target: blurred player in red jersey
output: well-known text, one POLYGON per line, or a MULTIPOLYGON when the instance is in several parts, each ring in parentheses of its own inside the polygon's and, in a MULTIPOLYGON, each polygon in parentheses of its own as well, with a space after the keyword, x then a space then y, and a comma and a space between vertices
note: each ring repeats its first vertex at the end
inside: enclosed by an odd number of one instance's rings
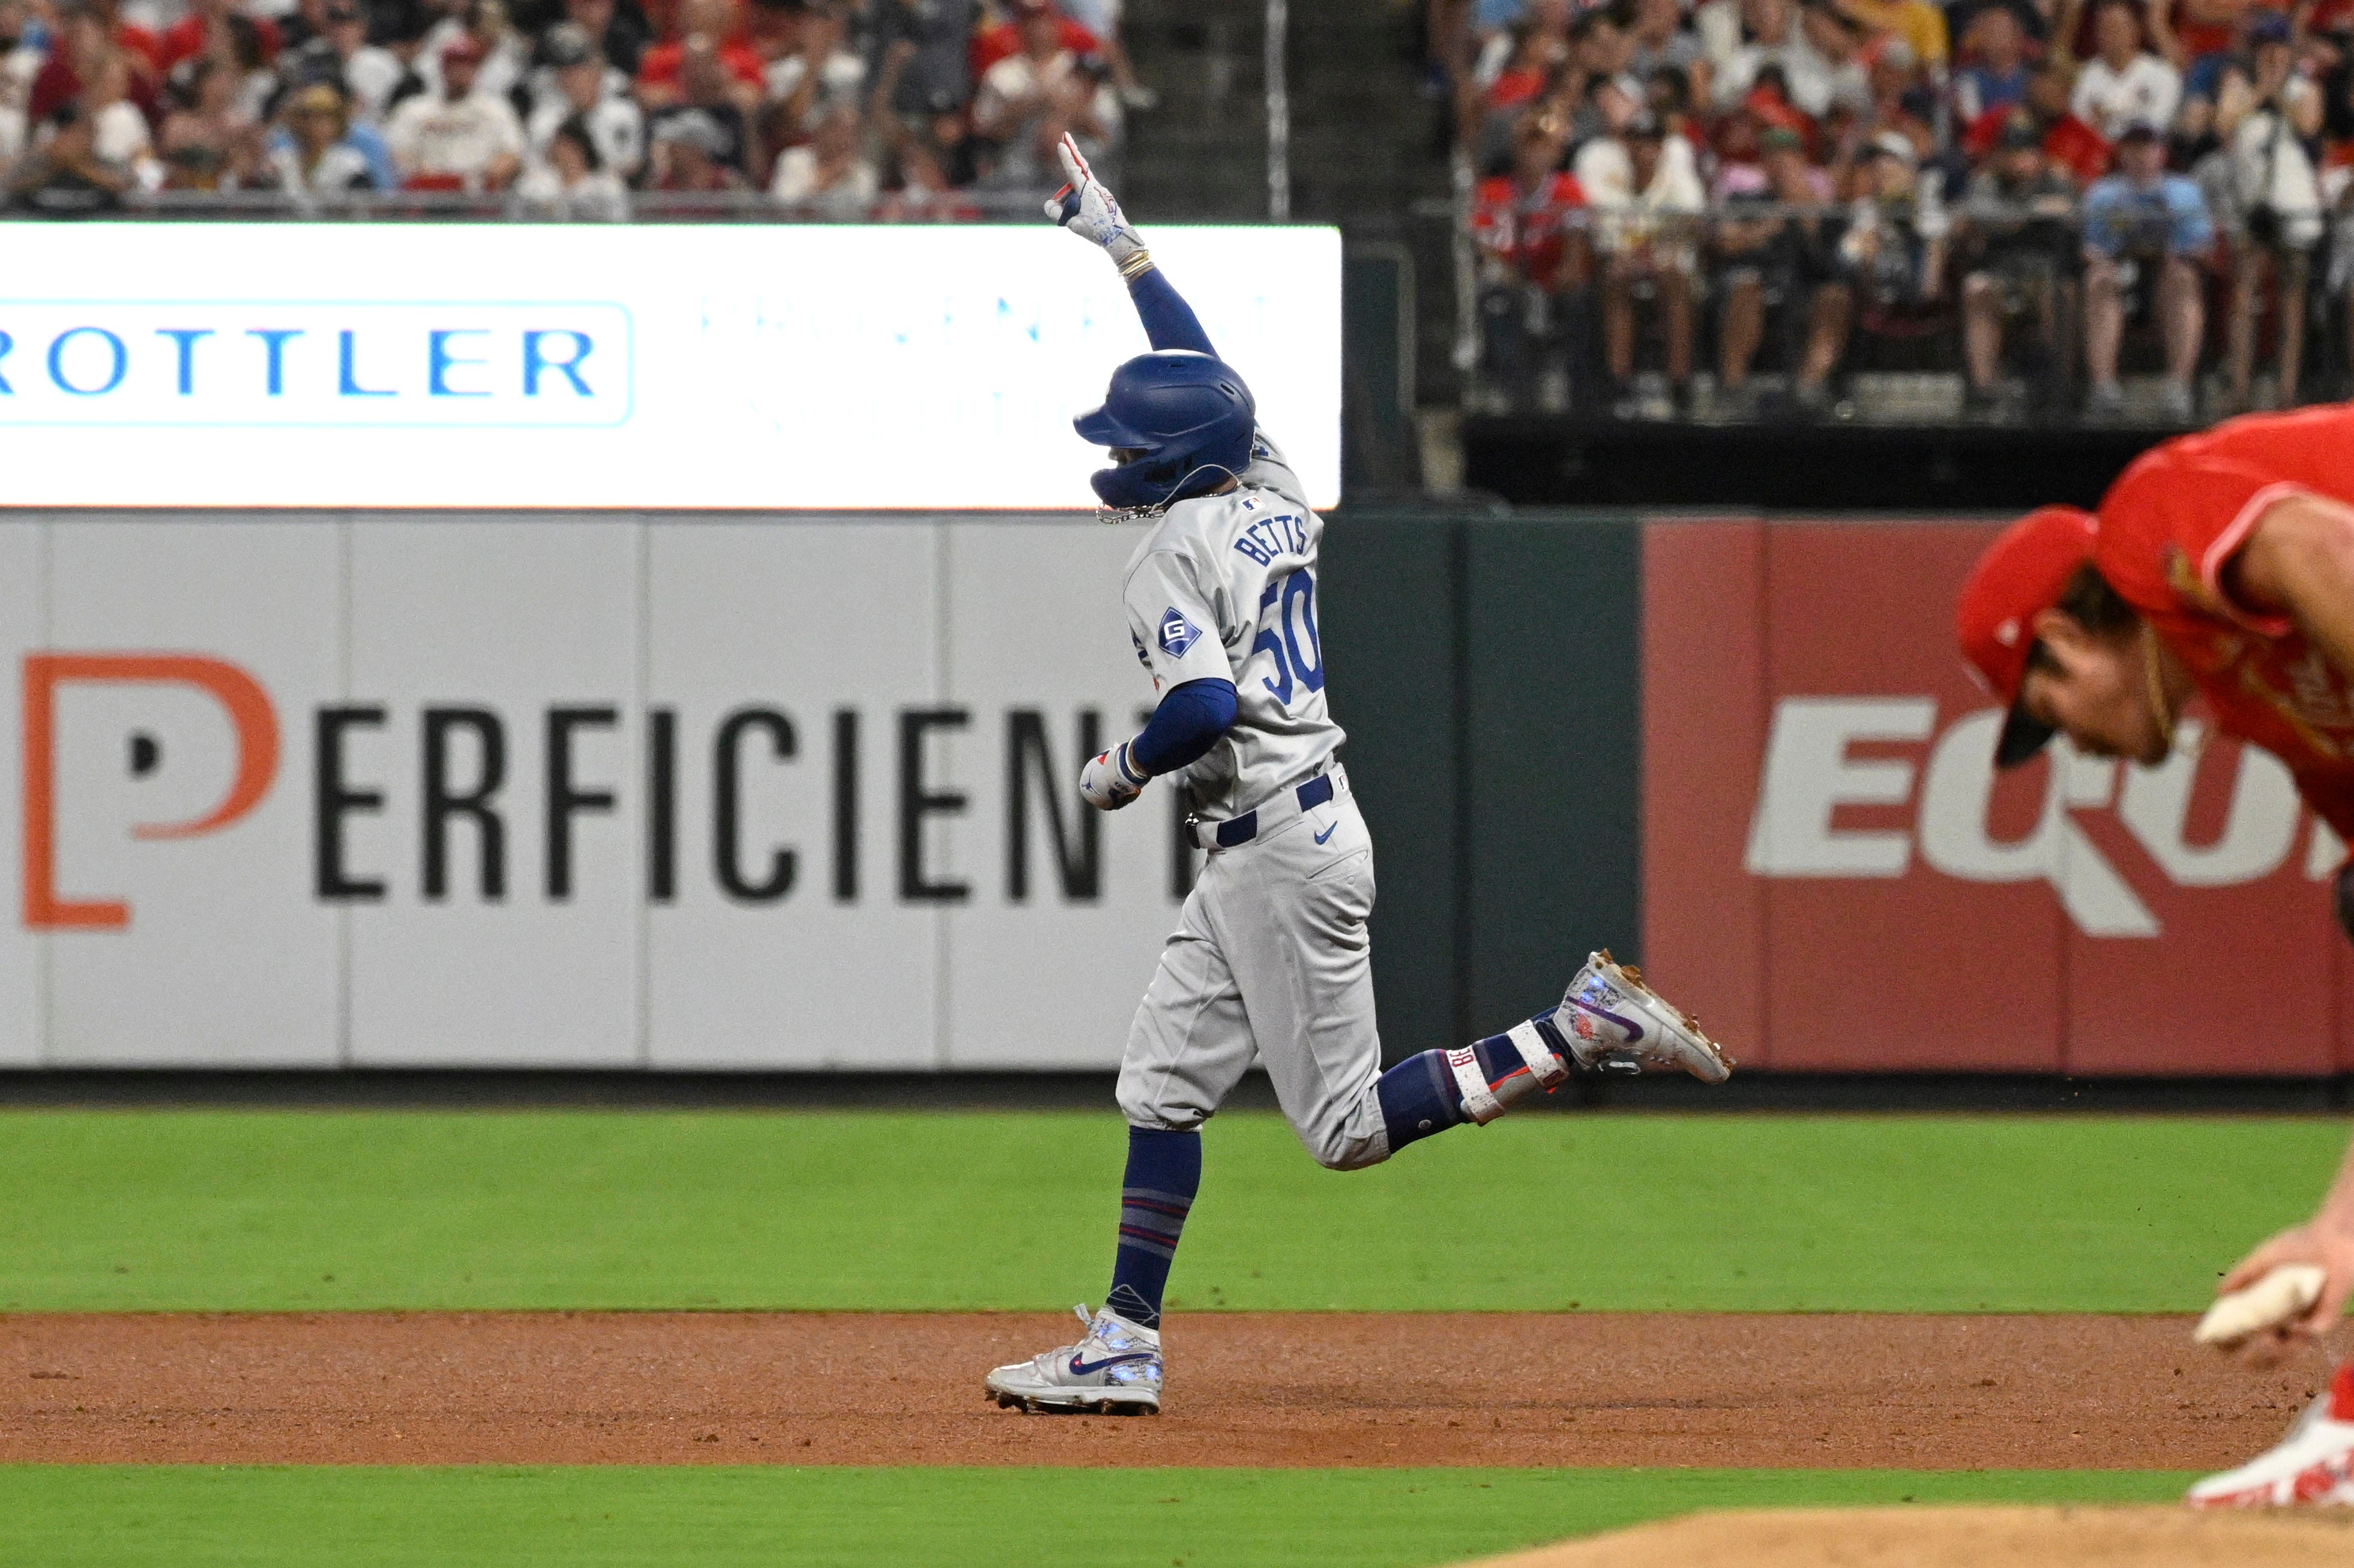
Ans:
MULTIPOLYGON (((1996 750, 1999 767, 2022 762, 2060 732, 2080 751, 2154 764, 2167 758, 2184 704, 2203 696, 2221 731, 2267 749, 2287 765, 2306 802, 2341 836, 2354 842, 2354 404, 2243 418, 2156 447, 2126 470, 2094 514, 2048 506, 2014 524, 1979 558, 1959 597, 1956 629, 1967 660, 2011 709, 1996 750)), ((2354 1501, 2354 1365, 2347 1366, 2278 1446, 2242 1468, 2200 1483, 2190 1496, 2199 1505, 2354 1501)), ((2354 1294, 2354 1151, 2312 1220, 2264 1242, 2221 1280, 2220 1291, 2238 1290, 2284 1264, 2318 1265, 2326 1282, 2311 1309, 2253 1343, 2258 1357, 2328 1330, 2354 1294)), ((2340 870, 2335 888, 2338 918, 2354 938, 2354 865, 2340 870)))

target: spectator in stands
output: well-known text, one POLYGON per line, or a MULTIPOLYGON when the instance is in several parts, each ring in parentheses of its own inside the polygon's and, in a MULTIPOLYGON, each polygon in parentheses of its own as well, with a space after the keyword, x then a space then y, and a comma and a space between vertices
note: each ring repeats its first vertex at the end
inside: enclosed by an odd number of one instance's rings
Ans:
POLYGON ((2222 212, 2232 245, 2234 284, 2230 328, 2229 376, 2233 410, 2250 408, 2259 318, 2268 287, 2275 300, 2278 407, 2297 404, 2309 258, 2325 229, 2318 176, 2305 146, 2322 129, 2322 92, 2313 80, 2296 72, 2287 18, 2268 11, 2251 23, 2252 58, 2226 69, 2215 109, 2214 131, 2226 148, 2233 198, 2222 212))
POLYGON ((90 122, 94 155, 104 164, 130 171, 138 188, 152 189, 161 185, 164 172, 154 155, 148 118, 127 99, 131 71, 128 60, 119 52, 102 65, 87 84, 80 101, 84 117, 90 122))
POLYGON ((2196 410, 2191 385, 2205 325, 2200 262, 2212 246, 2216 229, 2197 183, 2166 170, 2166 147, 2156 126, 2137 122, 2119 137, 2116 173, 2094 184, 2085 196, 2083 210, 2087 325, 2087 362, 2092 383, 2090 411, 2096 417, 2114 417, 2124 408, 2118 369, 2127 293, 2141 283, 2152 284, 2166 352, 2168 413, 2179 423, 2190 423, 2196 410))
POLYGON ((2078 242, 2074 226, 2075 186, 2068 175, 2052 166, 2044 153, 2042 132, 2024 107, 2015 107, 1990 160, 1971 177, 1963 203, 1958 243, 1963 265, 1962 302, 1967 408, 1981 415, 1996 411, 2005 337, 2020 323, 2029 326, 2027 364, 2041 405, 2053 408, 2067 358, 2066 327, 2073 313, 2078 242))
POLYGON ((506 0, 469 0, 456 12, 440 19, 425 36, 418 67, 429 89, 437 88, 438 63, 446 58, 449 46, 462 38, 471 39, 480 52, 472 90, 508 101, 528 75, 532 52, 530 43, 511 23, 506 0))
POLYGON ((1741 105, 1767 67, 1778 69, 1789 103, 1809 117, 1820 118, 1830 106, 1833 87, 1830 68, 1807 37, 1797 7, 1789 0, 1749 0, 1753 41, 1736 48, 1716 77, 1713 92, 1720 111, 1741 105))
POLYGON ((476 76, 485 52, 478 38, 467 32, 443 46, 439 64, 442 86, 439 94, 415 96, 398 104, 387 124, 385 139, 405 188, 419 190, 503 190, 519 172, 525 143, 523 128, 513 108, 502 98, 476 90, 476 76))
POLYGON ((833 108, 859 103, 865 82, 865 60, 850 47, 847 20, 841 10, 821 5, 804 12, 792 51, 766 65, 762 90, 773 123, 782 128, 778 140, 801 141, 833 108))
MULTIPOLYGON (((2043 134, 2042 147, 2050 165, 2066 173, 2081 190, 2107 174, 2113 157, 2110 140, 2071 111, 2072 82, 2070 69, 2064 61, 2053 61, 2038 71, 2031 82, 2025 105, 2043 134)), ((1965 151, 1975 163, 1990 155, 2006 119, 1988 116, 1966 132, 1965 151)))
POLYGON ((358 123, 379 127, 388 113, 392 97, 407 72, 407 66, 388 49, 367 42, 368 23, 359 0, 323 0, 317 9, 318 35, 281 58, 280 76, 291 91, 316 82, 330 82, 341 88, 349 119, 358 123))
MULTIPOLYGON (((1719 334, 1721 387, 1735 397, 1745 388, 1771 315, 1783 323, 1786 342, 1826 331, 1817 315, 1835 304, 1825 286, 1831 278, 1824 217, 1835 194, 1828 173, 1810 163, 1797 132, 1776 125, 1758 135, 1761 164, 1755 181, 1737 181, 1724 188, 1721 200, 1725 216, 1715 233, 1723 302, 1719 334)), ((1784 356, 1795 367, 1800 356, 1795 349, 1784 356)))
POLYGON ((1858 22, 1825 0, 1808 0, 1802 12, 1807 38, 1823 61, 1829 73, 1829 86, 1827 114, 1844 111, 1858 114, 1867 110, 1872 98, 1871 73, 1864 48, 1868 36, 1858 22))
POLYGON ((104 75, 110 62, 120 61, 127 69, 126 97, 153 122, 160 121, 162 111, 156 41, 143 30, 118 24, 106 0, 77 0, 60 8, 52 43, 30 85, 27 107, 28 118, 35 122, 48 122, 54 108, 69 100, 81 100, 90 84, 104 75))
MULTIPOLYGON (((1028 16, 1040 9, 1055 15, 1061 47, 1080 57, 1100 60, 1121 101, 1145 108, 1155 96, 1139 86, 1117 37, 1091 28, 1072 8, 1057 6, 1053 0, 1011 0, 1002 9, 1012 12, 1010 19, 981 30, 972 44, 972 69, 977 78, 1025 47, 1022 37, 1028 16)), ((1108 12, 1099 0, 1082 0, 1076 9, 1092 12, 1100 17, 1108 12)), ((1565 13, 1568 7, 1558 0, 1540 0, 1532 12, 1555 7, 1565 13)), ((1117 16, 1118 5, 1111 5, 1108 13, 1117 16)))
POLYGON ((1943 75, 1949 58, 1949 35, 1944 13, 1928 0, 1839 0, 1840 7, 1862 24, 1868 32, 1903 43, 1921 68, 1943 75))
POLYGON ((30 125, 26 108, 31 82, 40 67, 38 25, 29 25, 24 0, 0 0, 0 180, 4 180, 30 141, 30 125))
POLYGON ((2222 73, 2234 57, 2247 53, 2250 27, 2260 15, 2280 15, 2284 9, 2263 0, 2177 0, 2171 13, 2172 58, 2183 73, 2183 97, 2213 102, 2220 90, 2222 73))
MULTIPOLYGON (((557 122, 546 140, 541 154, 518 180, 514 192, 516 209, 523 216, 545 221, 575 222, 617 222, 628 219, 630 207, 628 192, 615 172, 602 164, 598 135, 585 114, 575 114, 557 122)), ((606 69, 601 56, 594 63, 606 69)))
POLYGON ((745 189, 745 178, 728 158, 732 149, 728 134, 705 110, 689 107, 672 111, 655 120, 652 130, 648 187, 663 192, 708 194, 745 189))
POLYGON ((875 166, 863 154, 863 125, 855 106, 842 102, 823 111, 811 143, 787 150, 777 161, 769 193, 774 198, 824 222, 857 222, 865 218, 876 202, 881 185, 875 166))
POLYGON ((5 186, 7 206, 29 216, 64 218, 101 216, 119 207, 122 196, 135 184, 130 170, 102 159, 96 150, 94 123, 76 99, 68 99, 50 109, 31 150, 10 171, 5 186))
POLYGON ((186 99, 167 115, 158 137, 166 188, 180 190, 232 190, 253 183, 262 162, 261 129, 239 103, 238 72, 217 58, 201 58, 193 62, 185 86, 176 88, 175 96, 186 99))
POLYGON ((1920 171, 1913 142, 1899 132, 1882 131, 1861 149, 1854 175, 1855 193, 1832 251, 1835 281, 1827 287, 1801 375, 1803 400, 1812 406, 1846 355, 1850 333, 1857 325, 1879 340, 1919 340, 1924 322, 1944 296, 1948 226, 1935 177, 1920 171))
POLYGON ((1990 5, 1977 12, 1966 40, 1970 60, 1955 74, 1952 89, 1955 114, 1965 125, 1993 111, 2006 111, 2023 102, 2032 73, 2025 58, 2025 37, 2015 12, 2004 5, 1990 5))
POLYGON ((1066 44, 1060 15, 1047 5, 1025 5, 1020 17, 1021 50, 991 65, 981 78, 971 110, 974 132, 997 148, 992 171, 983 182, 998 189, 1045 192, 1063 183, 1052 150, 1065 129, 1074 135, 1089 161, 1108 165, 1119 124, 1119 107, 1098 60, 1075 54, 1066 44))
POLYGON ((601 55, 585 29, 567 20, 550 28, 538 50, 549 75, 525 128, 529 156, 535 168, 546 164, 557 132, 575 122, 590 141, 595 156, 585 171, 621 184, 635 176, 644 161, 645 130, 642 113, 629 92, 629 79, 601 55))
POLYGON ((962 109, 972 92, 971 42, 975 21, 975 0, 878 0, 877 32, 891 84, 877 108, 910 121, 962 109))
POLYGON ((1689 101, 1702 104, 1711 101, 1711 66, 1698 37, 1682 26, 1683 15, 1679 0, 1635 0, 1630 27, 1628 69, 1639 79, 1650 82, 1660 70, 1674 70, 1685 79, 1689 101))
POLYGON ((692 101, 686 78, 690 58, 716 64, 727 81, 727 99, 748 117, 760 102, 768 66, 737 20, 731 0, 684 0, 679 10, 680 32, 675 40, 656 45, 645 51, 636 78, 639 101, 649 112, 692 101))
POLYGON ((1706 205, 1691 143, 1681 137, 1667 139, 1658 121, 1645 111, 1629 122, 1621 135, 1596 137, 1579 151, 1574 165, 1578 185, 1595 212, 1594 247, 1601 260, 1606 355, 1617 411, 1625 418, 1652 411, 1638 398, 1634 383, 1638 298, 1647 294, 1654 302, 1666 342, 1666 367, 1672 396, 1680 404, 1688 398, 1692 344, 1693 284, 1697 270, 1696 221, 1706 205))
MULTIPOLYGON (((751 170, 762 164, 754 115, 745 109, 746 99, 755 96, 730 66, 710 35, 693 35, 680 58, 674 101, 648 114, 650 135, 671 117, 691 114, 696 118, 691 148, 706 152, 739 177, 723 188, 749 187, 751 170), (702 131, 705 125, 718 133, 716 144, 702 131)), ((686 189, 716 189, 724 187, 690 185, 686 189)))
POLYGON ((637 76, 652 34, 642 11, 632 3, 624 13, 617 6, 617 0, 564 0, 564 17, 581 28, 611 67, 632 79, 637 76))
POLYGON ((1516 132, 1513 169, 1483 181, 1476 192, 1471 228, 1479 258, 1479 303, 1486 384, 1506 408, 1532 403, 1550 413, 1566 410, 1571 388, 1571 364, 1583 365, 1579 353, 1589 251, 1584 231, 1573 226, 1586 200, 1576 180, 1560 167, 1565 150, 1562 125, 1544 114, 1526 116, 1516 132))
POLYGON ((186 14, 163 34, 159 42, 158 68, 167 75, 181 63, 221 49, 220 35, 228 29, 232 18, 242 16, 256 33, 261 65, 274 60, 281 48, 281 37, 276 23, 267 16, 254 16, 240 10, 238 0, 190 0, 186 14))
POLYGON ((2093 18, 2098 52, 2079 72, 2070 101, 2071 112, 2111 143, 2119 139, 2127 126, 2138 122, 2162 127, 2173 124, 2183 91, 2180 76, 2172 65, 2145 47, 2142 17, 2133 0, 2101 0, 2093 18))
POLYGON ((279 130, 270 138, 268 154, 269 175, 281 191, 302 206, 319 196, 336 196, 387 188, 384 169, 368 149, 353 139, 347 103, 339 88, 328 82, 314 82, 292 94, 281 111, 279 130))

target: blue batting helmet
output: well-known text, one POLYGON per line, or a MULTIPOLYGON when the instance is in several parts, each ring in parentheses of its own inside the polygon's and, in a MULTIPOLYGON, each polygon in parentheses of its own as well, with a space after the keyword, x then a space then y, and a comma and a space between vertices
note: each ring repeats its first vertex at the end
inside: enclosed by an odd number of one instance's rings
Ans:
POLYGON ((1114 372, 1103 406, 1075 419, 1076 432, 1091 443, 1138 454, 1090 476, 1092 487, 1106 505, 1124 509, 1159 506, 1216 488, 1248 466, 1256 425, 1255 401, 1239 374, 1214 356, 1186 350, 1160 350, 1128 360, 1114 372))

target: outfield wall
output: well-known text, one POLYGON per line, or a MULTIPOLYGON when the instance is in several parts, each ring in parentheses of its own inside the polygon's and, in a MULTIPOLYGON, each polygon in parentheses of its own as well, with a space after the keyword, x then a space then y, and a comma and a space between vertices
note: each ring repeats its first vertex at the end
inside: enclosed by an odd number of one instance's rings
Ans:
MULTIPOLYGON (((0 531, 0 880, 17 891, 18 916, 0 936, 0 1065, 557 1065, 673 1068, 1108 1067, 1193 867, 1165 789, 1114 817, 1082 810, 1069 788, 1082 758, 1140 723, 1149 701, 1115 599, 1134 535, 1079 517, 17 514, 0 531)), ((2275 764, 2216 743, 2152 772, 2064 757, 1993 779, 1990 707, 1949 653, 1951 588, 1993 524, 1351 513, 1331 524, 1315 615, 1353 780, 1380 842, 1377 983, 1391 1055, 1501 1027, 1548 1000, 1591 945, 1641 957, 1754 1065, 1789 1069, 2323 1074, 2353 1065, 2354 991, 2321 880, 2341 851, 2298 810, 2275 764)))

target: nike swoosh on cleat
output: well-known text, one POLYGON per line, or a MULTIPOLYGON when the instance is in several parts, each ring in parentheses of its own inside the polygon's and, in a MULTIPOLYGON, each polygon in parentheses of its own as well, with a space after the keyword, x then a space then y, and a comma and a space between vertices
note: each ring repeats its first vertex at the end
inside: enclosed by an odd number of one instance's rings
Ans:
POLYGON ((1324 843, 1337 832, 1338 822, 1336 821, 1321 832, 1314 835, 1314 842, 1320 846, 1324 843))
POLYGON ((1645 1032, 1640 1025, 1632 1020, 1595 1006, 1573 996, 1571 1002, 1582 1010, 1606 1020, 1628 1031, 1630 1037, 1626 1044, 1631 1044, 1644 1039, 1645 1032))
POLYGON ((1151 1352, 1133 1352, 1108 1357, 1092 1363, 1087 1363, 1075 1354, 1069 1364, 1069 1371, 1074 1375, 1081 1376, 1089 1375, 1112 1366, 1151 1359, 1151 1352))

